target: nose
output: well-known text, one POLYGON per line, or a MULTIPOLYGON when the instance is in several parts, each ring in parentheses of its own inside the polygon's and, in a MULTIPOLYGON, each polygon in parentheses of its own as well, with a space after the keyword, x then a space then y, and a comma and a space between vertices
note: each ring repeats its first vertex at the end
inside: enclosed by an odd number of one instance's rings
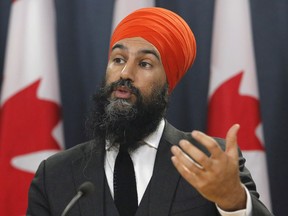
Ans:
POLYGON ((129 80, 134 81, 135 75, 135 68, 133 64, 134 63, 131 63, 127 61, 120 74, 121 78, 124 79, 131 79, 129 80))

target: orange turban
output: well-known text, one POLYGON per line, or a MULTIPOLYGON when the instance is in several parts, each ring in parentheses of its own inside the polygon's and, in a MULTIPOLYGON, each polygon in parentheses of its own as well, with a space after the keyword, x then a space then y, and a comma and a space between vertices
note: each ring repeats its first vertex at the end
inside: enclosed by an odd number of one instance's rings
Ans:
POLYGON ((144 8, 137 10, 124 18, 115 29, 110 42, 110 50, 117 41, 122 39, 136 37, 140 37, 146 40, 155 46, 160 53, 162 62, 166 75, 169 86, 169 92, 171 92, 193 63, 196 56, 196 42, 193 34, 187 23, 178 15, 171 11, 166 9, 155 7, 150 8, 144 8))

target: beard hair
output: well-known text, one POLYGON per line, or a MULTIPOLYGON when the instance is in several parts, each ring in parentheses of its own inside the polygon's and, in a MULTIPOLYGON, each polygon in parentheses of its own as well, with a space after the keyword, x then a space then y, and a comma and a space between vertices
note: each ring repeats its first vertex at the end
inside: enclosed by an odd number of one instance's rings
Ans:
POLYGON ((105 139, 112 145, 124 145, 129 151, 133 151, 141 145, 139 141, 146 137, 158 128, 159 123, 165 114, 168 103, 168 84, 161 86, 155 86, 150 96, 146 97, 143 97, 139 90, 133 86, 130 80, 121 79, 118 81, 106 86, 104 82, 101 88, 93 97, 94 107, 87 122, 87 128, 90 135, 100 143, 105 143, 105 139), (121 99, 117 98, 113 99, 110 98, 112 91, 119 86, 127 86, 137 98, 135 103, 132 103, 125 99, 121 99))

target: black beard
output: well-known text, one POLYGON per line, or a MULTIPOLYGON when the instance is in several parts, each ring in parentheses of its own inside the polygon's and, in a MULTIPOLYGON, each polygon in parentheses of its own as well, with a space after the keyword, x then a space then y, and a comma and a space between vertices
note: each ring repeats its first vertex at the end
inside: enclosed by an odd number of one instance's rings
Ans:
POLYGON ((143 97, 138 89, 133 86, 130 80, 124 80, 122 79, 109 85, 103 84, 99 91, 93 96, 94 107, 87 122, 88 130, 94 139, 101 143, 105 143, 107 139, 111 145, 125 145, 129 151, 132 151, 139 147, 139 141, 146 137, 157 129, 158 124, 164 116, 168 102, 168 85, 158 86, 153 89, 150 97, 143 97), (123 86, 128 87, 137 99, 134 105, 125 99, 110 99, 111 94, 116 87, 123 86))

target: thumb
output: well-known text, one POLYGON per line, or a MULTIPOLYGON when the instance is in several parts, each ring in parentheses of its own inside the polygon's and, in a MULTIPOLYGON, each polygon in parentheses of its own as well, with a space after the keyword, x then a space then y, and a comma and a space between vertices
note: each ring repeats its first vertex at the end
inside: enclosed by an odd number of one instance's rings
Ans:
POLYGON ((233 158, 238 160, 238 155, 237 138, 237 134, 240 128, 240 125, 238 124, 234 124, 228 131, 226 137, 226 148, 225 152, 230 156, 233 158))

